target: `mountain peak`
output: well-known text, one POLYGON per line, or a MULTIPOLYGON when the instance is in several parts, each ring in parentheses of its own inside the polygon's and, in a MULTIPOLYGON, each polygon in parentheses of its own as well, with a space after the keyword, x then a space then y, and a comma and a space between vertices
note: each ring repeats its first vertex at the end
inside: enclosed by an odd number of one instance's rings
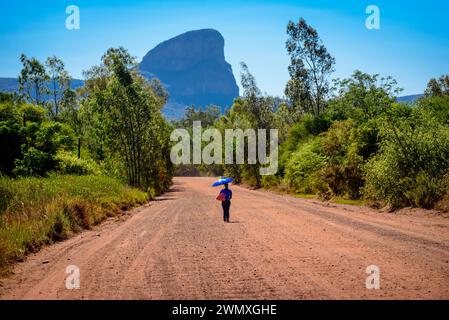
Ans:
POLYGON ((220 33, 213 29, 202 29, 187 32, 165 41, 159 44, 145 55, 140 65, 141 70, 162 68, 168 70, 182 70, 186 65, 196 63, 202 60, 210 58, 224 60, 224 39, 220 33), (167 59, 167 54, 169 54, 170 59, 167 59))
POLYGON ((149 78, 158 77, 166 87, 170 96, 169 104, 176 105, 176 115, 169 116, 179 117, 183 115, 184 107, 181 111, 179 106, 195 105, 202 106, 213 104, 223 107, 232 105, 233 99, 239 95, 239 90, 232 72, 232 66, 225 61, 224 50, 225 38, 215 29, 200 29, 186 32, 163 42, 159 44, 145 55, 139 66, 141 73, 149 78))

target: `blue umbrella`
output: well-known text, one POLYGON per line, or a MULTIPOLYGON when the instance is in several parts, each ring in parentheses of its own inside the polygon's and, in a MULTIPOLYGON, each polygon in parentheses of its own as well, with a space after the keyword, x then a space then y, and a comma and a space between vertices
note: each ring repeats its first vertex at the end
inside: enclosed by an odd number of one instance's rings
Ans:
POLYGON ((221 178, 212 185, 214 187, 220 186, 226 184, 233 182, 234 179, 232 178, 227 178, 223 177, 221 178))

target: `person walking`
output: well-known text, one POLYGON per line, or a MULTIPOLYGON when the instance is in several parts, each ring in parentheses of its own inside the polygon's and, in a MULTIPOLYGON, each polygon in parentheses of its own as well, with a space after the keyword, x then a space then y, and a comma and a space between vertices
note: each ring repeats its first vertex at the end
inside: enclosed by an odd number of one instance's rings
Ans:
POLYGON ((229 223, 230 213, 230 209, 232 196, 232 192, 229 188, 229 184, 225 184, 223 189, 220 192, 220 196, 221 194, 223 201, 222 199, 223 216, 224 222, 225 222, 229 223))

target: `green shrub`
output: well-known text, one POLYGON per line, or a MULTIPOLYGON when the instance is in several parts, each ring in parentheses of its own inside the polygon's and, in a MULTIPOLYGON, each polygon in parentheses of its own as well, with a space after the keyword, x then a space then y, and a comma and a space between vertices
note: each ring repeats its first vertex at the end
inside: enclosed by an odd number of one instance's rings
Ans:
POLYGON ((285 180, 290 189, 297 193, 304 194, 315 194, 323 192, 326 188, 323 184, 321 177, 321 173, 327 162, 327 157, 319 153, 320 141, 319 139, 315 139, 303 145, 295 152, 291 155, 291 159, 287 163, 285 171, 285 180))
POLYGON ((69 152, 63 151, 59 151, 55 158, 57 164, 55 169, 59 174, 66 175, 101 175, 101 170, 99 165, 94 161, 90 159, 80 159, 76 156, 69 152))
POLYGON ((330 121, 323 116, 315 116, 308 114, 304 114, 300 119, 298 123, 292 126, 290 130, 288 135, 288 139, 286 140, 282 149, 286 151, 284 155, 288 158, 289 154, 297 149, 300 144, 306 141, 312 137, 324 132, 329 129, 330 125, 330 121))
POLYGON ((440 122, 446 125, 449 125, 449 95, 444 95, 442 96, 433 96, 424 98, 418 101, 418 107, 422 109, 431 113, 440 122))
MULTIPOLYGON (((17 176, 43 176, 49 171, 53 169, 56 163, 53 157, 49 154, 33 147, 29 147, 26 151, 23 151, 22 159, 16 159, 15 163, 15 167, 12 173, 17 176)), ((27 148, 21 148, 24 150, 27 148)))
POLYGON ((18 109, 18 115, 19 113, 21 119, 25 119, 26 122, 42 122, 44 119, 46 114, 46 110, 42 107, 37 105, 29 104, 22 104, 18 109))
POLYGON ((368 150, 373 149, 371 140, 370 142, 371 130, 365 126, 367 124, 359 125, 354 120, 336 121, 327 132, 322 135, 322 145, 323 153, 327 156, 329 160, 323 171, 322 177, 327 184, 334 195, 339 196, 345 196, 354 199, 358 199, 364 183, 363 178, 363 172, 364 154, 371 152, 368 150))
POLYGON ((62 150, 69 150, 73 148, 75 144, 75 138, 73 130, 69 125, 56 122, 43 122, 36 133, 35 141, 33 141, 35 147, 51 155, 56 155, 57 151, 62 150))
POLYGON ((365 167, 365 174, 366 184, 363 191, 364 196, 369 199, 383 202, 389 205, 394 209, 408 206, 428 208, 432 208, 438 201, 442 199, 449 189, 449 184, 447 180, 444 176, 433 176, 430 172, 421 171, 416 174, 412 172, 407 172, 407 168, 402 165, 396 155, 398 151, 391 146, 389 149, 385 148, 382 153, 369 161, 365 167))
POLYGON ((434 206, 448 191, 447 175, 449 171, 449 127, 443 124, 428 111, 421 109, 415 109, 410 115, 404 116, 393 113, 385 121, 385 125, 381 132, 384 138, 379 154, 372 158, 365 167, 365 173, 366 185, 364 189, 364 196, 370 199, 384 202, 394 208, 408 206, 430 208, 434 206))
POLYGON ((275 175, 268 175, 266 176, 262 176, 262 187, 266 189, 269 189, 278 186, 281 182, 281 178, 275 175))
POLYGON ((152 200, 156 198, 157 194, 154 188, 153 187, 149 187, 147 191, 148 195, 150 200, 152 200))
POLYGON ((245 164, 247 165, 242 165, 243 170, 242 171, 241 178, 242 176, 242 181, 252 187, 259 188, 261 187, 261 177, 258 171, 260 166, 256 165, 251 165, 245 164))
POLYGON ((365 166, 365 177, 366 183, 362 191, 365 198, 384 202, 396 208, 407 205, 406 199, 404 197, 404 187, 400 183, 401 177, 400 170, 395 160, 395 154, 394 150, 388 151, 385 146, 382 153, 372 158, 365 166))
MULTIPOLYGON (((17 154, 14 163, 14 168, 11 172, 16 176, 44 176, 49 172, 54 170, 57 163, 55 157, 57 152, 61 150, 67 150, 72 148, 74 144, 74 137, 73 130, 67 125, 55 122, 28 122, 26 126, 23 126, 17 134, 18 137, 25 137, 25 142, 21 147, 21 154, 17 154)), ((41 110, 31 105, 26 105, 27 114, 36 109, 41 110)))
POLYGON ((443 198, 449 188, 448 180, 441 177, 433 177, 428 174, 430 173, 423 172, 419 172, 415 179, 409 178, 405 180, 406 190, 404 193, 406 199, 413 205, 417 207, 432 208, 437 202, 443 198))

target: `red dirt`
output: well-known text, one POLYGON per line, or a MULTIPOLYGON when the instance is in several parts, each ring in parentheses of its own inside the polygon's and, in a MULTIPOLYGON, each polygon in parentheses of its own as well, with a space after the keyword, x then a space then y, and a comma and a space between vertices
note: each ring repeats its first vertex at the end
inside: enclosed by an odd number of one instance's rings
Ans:
POLYGON ((133 211, 125 218, 113 218, 92 230, 84 232, 68 240, 45 248, 15 266, 13 275, 3 281, 0 291, 0 299, 397 299, 449 299, 449 220, 443 217, 413 214, 388 214, 365 208, 334 205, 326 206, 317 202, 232 186, 234 197, 231 208, 231 224, 225 224, 222 220, 220 203, 215 199, 218 190, 210 187, 213 178, 176 178, 172 190, 149 205, 133 211), (65 289, 66 268, 69 264, 80 267, 81 287, 78 291, 65 289), (377 265, 380 269, 380 290, 367 290, 365 268, 370 265, 377 265))

